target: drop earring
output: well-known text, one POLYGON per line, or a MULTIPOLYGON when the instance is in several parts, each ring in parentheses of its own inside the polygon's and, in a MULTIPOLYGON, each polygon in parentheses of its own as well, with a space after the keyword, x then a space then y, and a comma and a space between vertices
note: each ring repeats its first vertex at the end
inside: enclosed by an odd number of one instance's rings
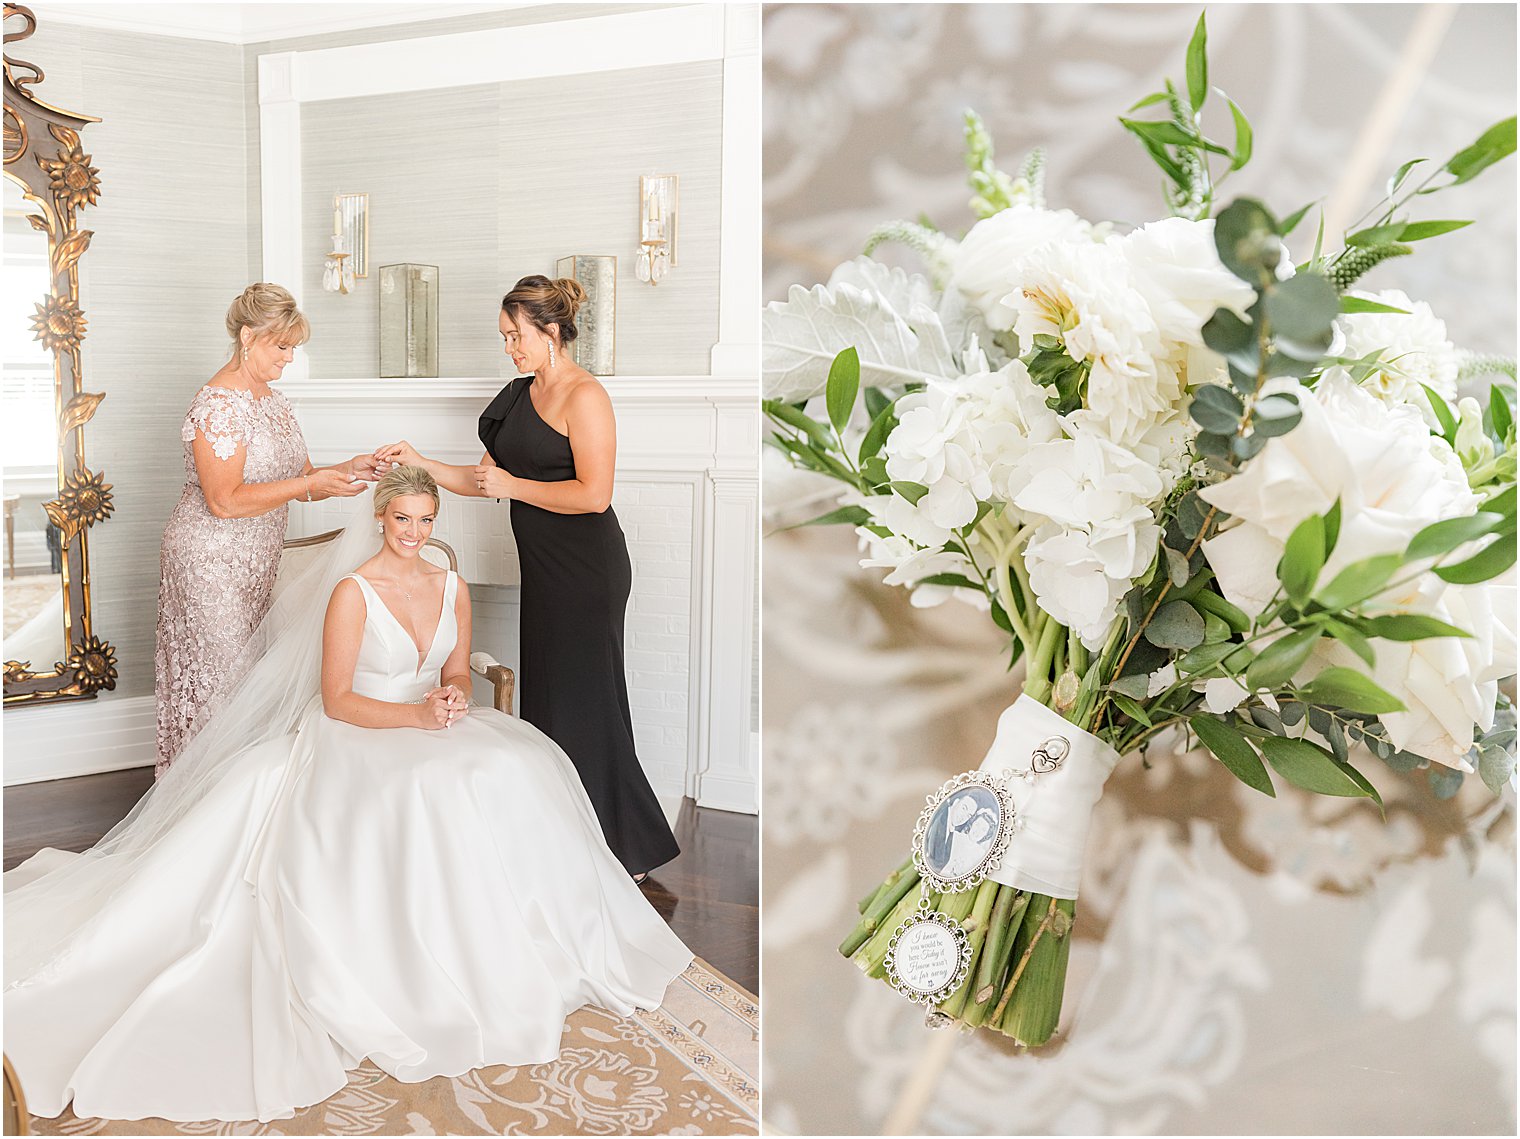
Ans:
POLYGON ((550 368, 555 367, 556 361, 556 356, 554 343, 551 339, 548 344, 548 360, 550 368))
POLYGON ((383 521, 377 521, 376 530, 377 534, 383 534, 384 528, 383 521))
POLYGON ((241 359, 243 363, 246 363, 249 355, 249 346, 244 345, 241 350, 241 359))

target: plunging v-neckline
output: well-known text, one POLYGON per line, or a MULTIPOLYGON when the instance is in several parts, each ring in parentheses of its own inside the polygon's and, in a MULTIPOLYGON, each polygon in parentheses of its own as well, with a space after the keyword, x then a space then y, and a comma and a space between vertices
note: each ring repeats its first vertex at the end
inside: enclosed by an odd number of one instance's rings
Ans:
POLYGON ((442 592, 439 614, 427 650, 419 649, 415 640, 371 583, 357 572, 354 576, 364 583, 396 626, 417 651, 419 659, 413 674, 420 674, 436 643, 448 602, 448 575, 454 571, 446 571, 445 583, 442 592))

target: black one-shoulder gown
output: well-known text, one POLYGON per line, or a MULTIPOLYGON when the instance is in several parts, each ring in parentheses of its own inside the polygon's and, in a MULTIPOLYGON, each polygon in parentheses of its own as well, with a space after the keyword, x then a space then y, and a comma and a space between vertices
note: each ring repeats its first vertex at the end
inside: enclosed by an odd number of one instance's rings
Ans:
MULTIPOLYGON (((612 507, 600 513, 560 514, 513 499, 509 513, 521 563, 520 715, 561 746, 577 768, 611 851, 633 875, 673 860, 680 850, 636 755, 624 664, 624 623, 633 572, 624 536, 612 507)), ((533 375, 509 382, 481 415, 478 435, 495 462, 515 477, 544 482, 566 481, 577 477, 569 439, 541 419, 529 394, 533 375)))

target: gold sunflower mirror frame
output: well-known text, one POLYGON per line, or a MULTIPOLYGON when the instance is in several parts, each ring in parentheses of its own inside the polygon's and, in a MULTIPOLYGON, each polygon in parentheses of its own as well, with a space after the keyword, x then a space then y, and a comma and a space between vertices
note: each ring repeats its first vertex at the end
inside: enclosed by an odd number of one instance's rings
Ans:
MULTIPOLYGON (((49 416, 44 390, 38 408, 45 428, 50 418, 56 429, 55 496, 32 506, 42 513, 36 522, 56 563, 57 590, 38 607, 32 622, 49 628, 5 630, 4 704, 40 704, 95 697, 103 689, 114 689, 117 675, 115 649, 96 635, 91 624, 88 531, 113 513, 111 486, 85 462, 84 430, 105 394, 85 391, 81 347, 87 323, 79 304, 79 261, 94 234, 79 226, 79 213, 99 200, 98 171, 81 145, 80 131, 100 119, 52 107, 31 90, 45 78, 40 68, 9 55, 10 44, 31 37, 37 25, 33 12, 20 4, 4 4, 4 174, 27 204, 22 215, 34 230, 46 235, 46 255, 36 254, 38 280, 46 289, 29 317, 32 345, 12 327, 5 330, 6 418, 12 420, 25 402, 12 400, 12 385, 23 383, 30 354, 33 374, 45 388, 47 367, 51 367, 52 408, 49 416)), ((12 588, 17 547, 16 516, 27 501, 6 487, 7 593, 12 588)))

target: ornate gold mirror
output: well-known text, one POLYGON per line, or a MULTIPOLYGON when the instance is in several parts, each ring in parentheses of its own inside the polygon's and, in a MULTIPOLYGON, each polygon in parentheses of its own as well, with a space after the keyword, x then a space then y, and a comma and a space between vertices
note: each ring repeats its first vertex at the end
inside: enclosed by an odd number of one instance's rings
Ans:
POLYGON ((105 396, 84 390, 81 346, 87 324, 80 306, 78 264, 93 234, 79 226, 79 213, 98 201, 98 172, 81 146, 80 131, 98 119, 52 107, 30 90, 44 78, 40 68, 10 56, 9 45, 32 35, 37 21, 29 8, 4 4, 4 199, 3 382, 3 414, 0 418, 0 460, 4 467, 4 542, 0 572, 4 574, 4 700, 6 704, 88 698, 116 685, 115 652, 91 630, 88 529, 112 514, 111 487, 86 464, 83 429, 105 396))

